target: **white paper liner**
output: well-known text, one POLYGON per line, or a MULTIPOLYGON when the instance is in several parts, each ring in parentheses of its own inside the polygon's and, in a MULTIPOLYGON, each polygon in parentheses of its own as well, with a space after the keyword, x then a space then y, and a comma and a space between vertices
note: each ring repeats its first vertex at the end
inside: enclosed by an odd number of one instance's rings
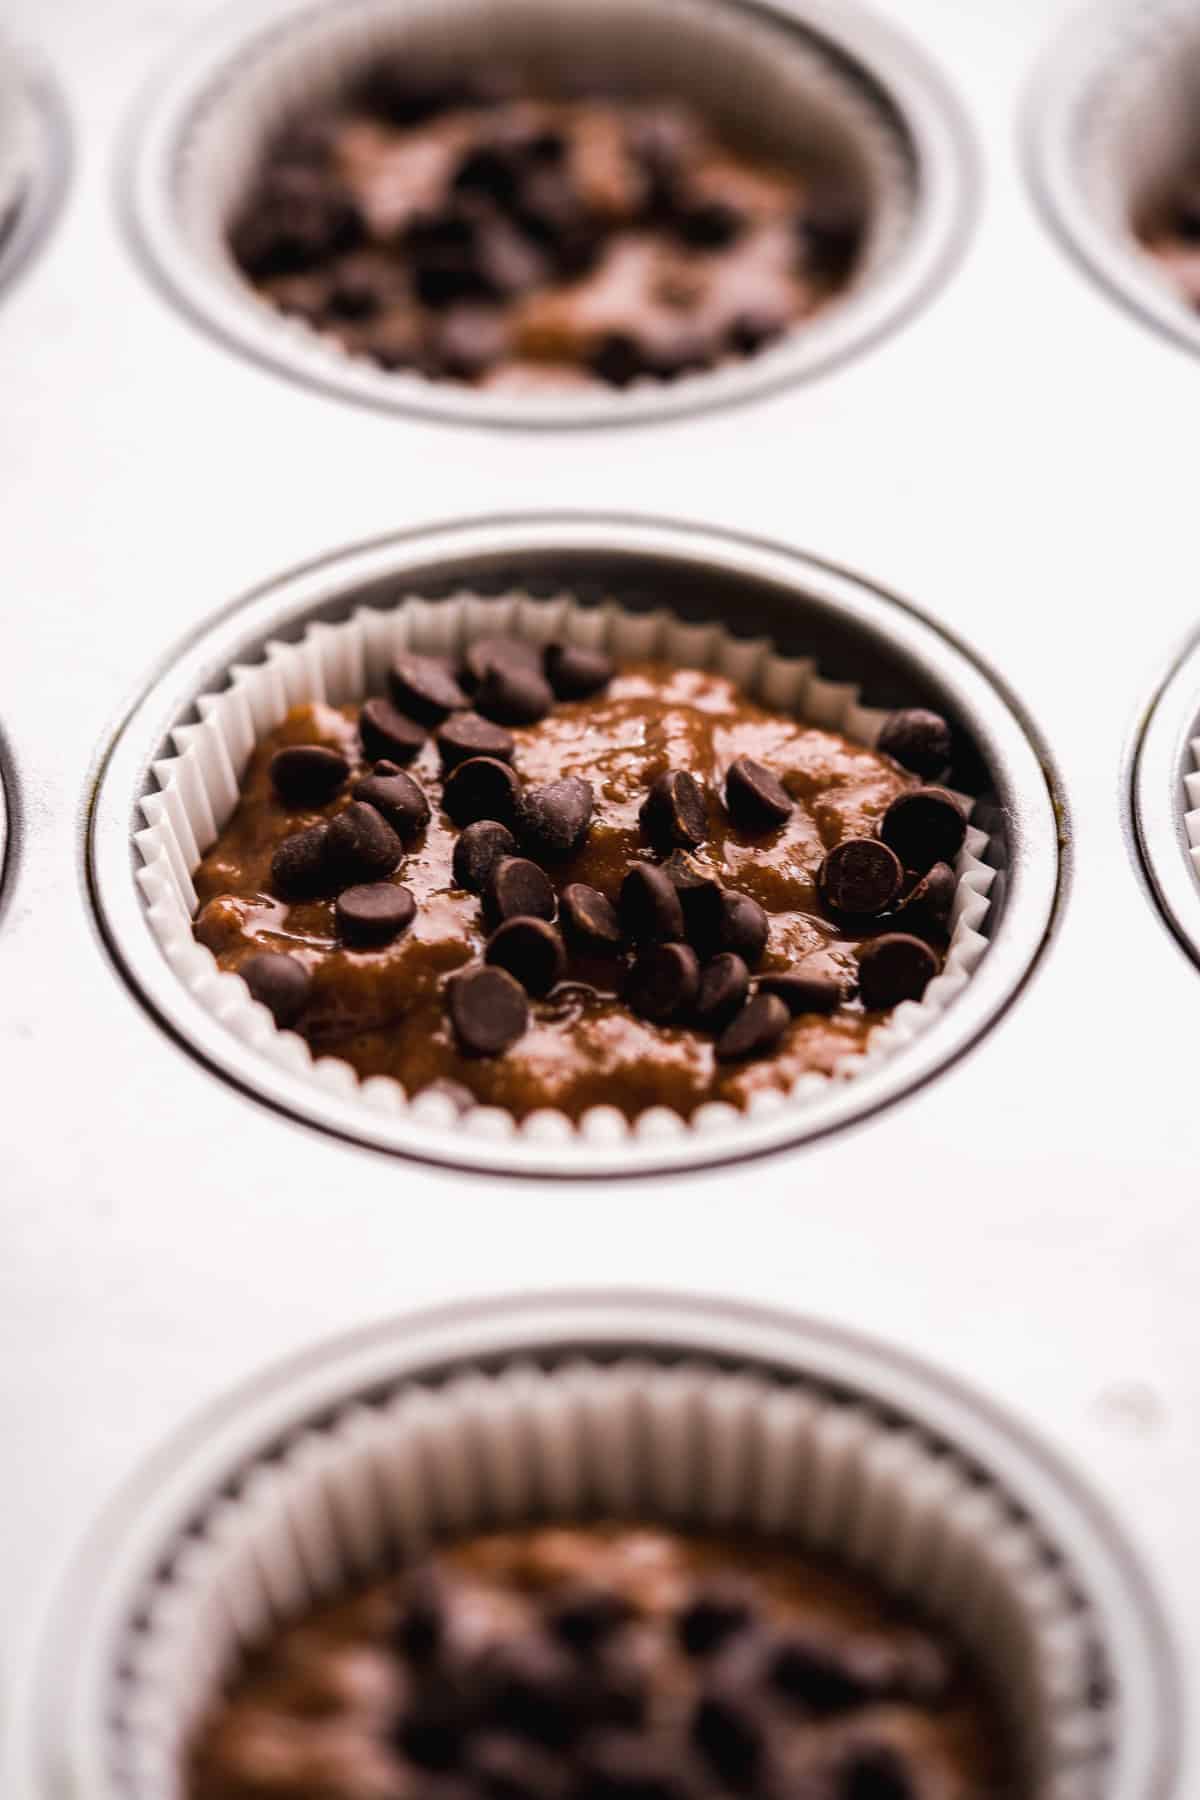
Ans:
MULTIPOLYGON (((758 153, 843 180, 864 202, 865 234, 857 264, 843 294, 874 280, 893 260, 907 235, 916 194, 911 148, 891 117, 817 42, 782 24, 712 0, 482 0, 341 0, 293 12, 269 30, 243 40, 177 136, 173 187, 178 219, 185 240, 224 285, 271 323, 315 369, 331 374, 348 359, 391 389, 429 391, 425 378, 406 372, 382 372, 300 318, 282 315, 247 282, 228 250, 228 229, 252 185, 267 146, 282 124, 343 94, 351 78, 376 59, 393 58, 432 77, 512 63, 547 83, 585 71, 591 83, 680 96, 758 153)), ((607 401, 618 414, 630 394, 661 390, 662 384, 643 377, 621 393, 588 388, 589 405, 607 401)), ((702 372, 678 377, 669 387, 705 381, 702 372)), ((778 355, 793 333, 752 360, 778 355)))
POLYGON ((191 876, 235 810, 243 773, 256 742, 280 723, 292 706, 308 702, 355 703, 384 690, 390 662, 402 649, 457 655, 475 638, 511 634, 541 645, 553 639, 605 649, 620 663, 654 656, 672 664, 720 671, 759 702, 871 745, 888 713, 861 705, 857 685, 823 680, 813 660, 779 657, 766 639, 735 639, 718 624, 688 624, 661 610, 635 615, 614 602, 585 606, 567 594, 541 601, 520 593, 494 598, 462 593, 435 602, 412 596, 390 609, 360 608, 342 623, 312 623, 296 644, 267 643, 262 662, 233 666, 226 689, 196 700, 200 722, 177 726, 170 734, 176 753, 152 765, 157 789, 140 803, 147 826, 135 834, 148 921, 168 961, 189 992, 233 1033, 279 1067, 308 1079, 316 1090, 344 1097, 355 1093, 370 1108, 494 1140, 520 1136, 542 1142, 613 1145, 630 1138, 659 1141, 689 1133, 725 1133, 739 1121, 793 1103, 808 1103, 908 1044, 934 1021, 962 990, 988 946, 984 929, 995 870, 984 862, 987 835, 971 825, 959 859, 950 938, 942 969, 919 1001, 906 1001, 872 1031, 866 1052, 843 1057, 832 1077, 806 1073, 787 1091, 759 1091, 744 1112, 716 1100, 700 1107, 689 1122, 661 1105, 646 1110, 632 1124, 613 1106, 589 1108, 577 1124, 553 1109, 537 1110, 521 1122, 500 1108, 476 1106, 460 1117, 449 1098, 433 1090, 412 1096, 388 1076, 361 1080, 347 1062, 315 1055, 300 1034, 279 1029, 266 1007, 252 999, 240 976, 220 969, 212 952, 196 941, 191 928, 198 901, 191 876))
POLYGON ((781 1537, 835 1559, 943 1627, 974 1658, 1011 1735, 1025 1800, 1079 1800, 1100 1794, 1109 1720, 1091 1697, 1097 1642, 1090 1614, 1060 1557, 998 1487, 907 1422, 889 1422, 860 1402, 832 1397, 821 1388, 692 1360, 671 1363, 632 1355, 611 1364, 576 1357, 550 1367, 514 1360, 491 1375, 469 1370, 438 1385, 405 1384, 383 1398, 356 1402, 263 1455, 215 1497, 204 1495, 134 1602, 124 1639, 113 1646, 112 1762, 129 1800, 181 1800, 181 1759, 192 1732, 241 1657, 278 1627, 443 1537, 527 1521, 627 1517, 781 1537))
POLYGON ((33 117, 19 63, 8 43, 0 38, 0 249, 14 224, 30 182, 36 143, 33 117))
POLYGON ((1200 735, 1191 740, 1190 747, 1193 769, 1183 778, 1183 791, 1186 809, 1184 813, 1184 826, 1190 851, 1190 861, 1200 879, 1200 735))

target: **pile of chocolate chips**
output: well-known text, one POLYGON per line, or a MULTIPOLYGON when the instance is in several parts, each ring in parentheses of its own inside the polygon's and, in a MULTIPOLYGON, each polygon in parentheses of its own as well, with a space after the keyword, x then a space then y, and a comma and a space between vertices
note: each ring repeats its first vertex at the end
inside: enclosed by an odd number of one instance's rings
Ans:
POLYGON ((787 1795, 789 1800, 921 1800, 927 1786, 912 1758, 871 1728, 867 1708, 892 1703, 934 1708, 946 1700, 953 1672, 938 1645, 915 1634, 896 1649, 868 1639, 833 1640, 817 1630, 778 1626, 759 1611, 752 1586, 730 1580, 698 1582, 676 1614, 660 1621, 669 1704, 656 1706, 654 1641, 632 1642, 633 1609, 620 1593, 599 1585, 564 1584, 546 1591, 528 1630, 468 1649, 460 1620, 470 1603, 447 1570, 428 1563, 407 1576, 390 1643, 405 1665, 404 1699, 391 1739, 424 1788, 464 1800, 690 1800, 787 1795), (807 1746, 797 1732, 810 1723, 822 1729, 807 1746))

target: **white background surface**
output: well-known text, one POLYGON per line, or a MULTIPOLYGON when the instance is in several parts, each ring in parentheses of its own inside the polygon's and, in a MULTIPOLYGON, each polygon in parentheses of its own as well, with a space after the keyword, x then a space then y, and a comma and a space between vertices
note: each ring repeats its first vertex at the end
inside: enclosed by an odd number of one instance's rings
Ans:
MULTIPOLYGON (((1139 886, 1119 829, 1123 755, 1141 703, 1195 616, 1195 362, 1122 312, 1071 265, 1034 211, 1017 158, 1018 106, 1059 10, 1039 0, 893 0, 892 10, 938 59, 963 100, 983 149, 983 195, 965 263, 915 321, 839 373, 748 407, 635 432, 558 438, 470 432, 359 411, 245 364, 171 311, 119 239, 113 201, 117 140, 137 91, 200 8, 140 0, 9 0, 8 19, 58 69, 75 127, 75 165, 65 209, 48 244, 0 303, 0 486, 4 555, 0 726, 16 781, 13 855, 0 915, 0 1433, 6 1474, 0 1546, 0 1722, 20 1717, 44 1610, 63 1560, 109 1492, 166 1431, 233 1380, 317 1336, 429 1300, 508 1288, 628 1281, 758 1298, 848 1322, 908 1346, 1001 1399, 1073 1459, 1118 1513, 1160 1584, 1200 1704, 1200 1282, 1194 1018, 1200 987, 1139 886), (231 1091, 161 1036, 104 956, 90 919, 79 854, 90 769, 107 732, 149 666, 188 626, 253 582, 355 537, 472 512, 558 506, 642 509, 765 533, 851 565, 942 616, 1001 672, 1048 733, 1072 807, 1074 880, 1055 943, 1018 1006, 968 1059, 915 1099, 835 1140, 757 1165, 655 1184, 539 1187, 463 1179, 356 1151, 279 1119, 231 1091)), ((1200 1792, 1195 1745, 1178 1795, 1200 1792)))

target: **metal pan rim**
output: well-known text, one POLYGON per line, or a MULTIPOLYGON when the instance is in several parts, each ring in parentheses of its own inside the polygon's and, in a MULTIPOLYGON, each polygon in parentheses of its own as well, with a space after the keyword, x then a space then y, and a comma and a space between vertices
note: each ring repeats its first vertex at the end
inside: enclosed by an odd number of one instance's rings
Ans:
POLYGON ((1176 659, 1150 702, 1140 731, 1136 736, 1127 769, 1133 843, 1153 896, 1185 953, 1200 967, 1200 879, 1191 864, 1186 830, 1183 779, 1191 767, 1190 744, 1200 733, 1200 638, 1192 637, 1176 659))

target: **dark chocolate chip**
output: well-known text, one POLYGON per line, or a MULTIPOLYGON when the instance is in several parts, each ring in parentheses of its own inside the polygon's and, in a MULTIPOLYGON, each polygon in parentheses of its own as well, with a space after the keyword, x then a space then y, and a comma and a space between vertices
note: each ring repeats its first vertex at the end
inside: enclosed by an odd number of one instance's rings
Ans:
POLYGON ((516 196, 520 181, 520 163, 511 146, 505 144, 484 142, 469 146, 461 157, 451 177, 451 189, 456 193, 478 193, 494 201, 502 207, 509 205, 516 196))
POLYGON ((717 951, 723 910, 723 890, 717 880, 705 872, 699 863, 684 850, 676 850, 660 865, 674 886, 682 908, 686 937, 703 956, 710 956, 717 951))
POLYGON ((337 183, 317 170, 292 170, 285 186, 281 177, 272 189, 263 190, 235 224, 230 244, 238 264, 253 279, 260 280, 299 273, 360 244, 364 229, 361 213, 337 183), (296 175, 309 177, 303 190, 296 175))
POLYGON ((1200 184, 1188 184, 1174 198, 1171 215, 1171 224, 1177 235, 1190 242, 1200 241, 1200 184))
POLYGON ((538 647, 520 639, 508 637, 492 636, 476 640, 466 648, 462 662, 462 677, 464 684, 474 688, 484 681, 495 668, 537 673, 541 668, 541 653, 538 647))
POLYGON ((566 967, 565 953, 560 933, 542 917, 513 916, 501 923, 488 942, 485 953, 486 963, 507 969, 531 995, 544 995, 563 977, 566 967))
POLYGON ((612 679, 615 671, 612 659, 602 652, 577 646, 552 643, 545 648, 544 670, 556 697, 563 702, 591 697, 602 691, 612 679))
POLYGON ((453 976, 447 985, 449 1014, 461 1047, 469 1054, 489 1056, 502 1053, 523 1034, 528 1025, 529 1009, 527 997, 519 983, 503 969, 484 965, 473 967, 453 976))
POLYGON ((373 806, 384 818, 405 844, 412 843, 429 824, 431 809, 425 793, 416 780, 390 764, 380 764, 372 775, 357 782, 352 791, 355 799, 373 806), (385 767, 389 772, 381 772, 385 767))
POLYGON ((459 764, 448 777, 443 790, 442 805, 455 824, 461 828, 482 819, 498 820, 504 824, 513 819, 521 784, 510 766, 494 758, 476 757, 459 764))
POLYGON ((602 893, 582 883, 572 883, 565 887, 559 897, 560 922, 571 941, 583 950, 610 952, 617 950, 621 943, 621 929, 616 910, 602 893))
POLYGON ((915 1776, 899 1749, 889 1744, 880 1743, 868 1745, 854 1745, 839 1763, 832 1800, 919 1800, 921 1789, 915 1776))
POLYGON ((553 1755, 537 1746, 499 1732, 477 1734, 472 1741, 469 1754, 469 1769, 477 1792, 491 1800, 561 1800, 562 1786, 559 1768, 553 1755))
POLYGON ((696 998, 699 982, 699 964, 695 952, 686 944, 671 942, 652 945, 638 956, 629 974, 625 995, 634 1011, 656 1022, 666 1022, 691 1009, 696 998))
POLYGON ((886 844, 871 838, 849 838, 836 845, 825 857, 818 872, 817 884, 822 900, 835 913, 856 917, 876 916, 889 908, 902 887, 904 872, 898 857, 886 844))
POLYGON ((516 828, 523 845, 538 855, 549 860, 565 858, 577 850, 585 838, 593 813, 593 789, 589 782, 579 776, 570 776, 540 787, 526 787, 519 796, 516 809, 516 828))
POLYGON ((344 890, 336 902, 335 915, 338 932, 346 942, 356 947, 380 946, 389 943, 408 928, 416 914, 416 904, 411 891, 405 886, 382 882, 355 886, 344 890))
POLYGON ((420 1563, 408 1571, 403 1582, 401 1611, 393 1633, 396 1649, 420 1667, 428 1666, 438 1656, 446 1640, 451 1597, 444 1577, 434 1563, 420 1563))
POLYGON ((601 380, 611 386, 622 388, 629 386, 639 375, 648 372, 646 354, 638 341, 630 332, 614 331, 604 335, 589 353, 587 360, 589 369, 601 380))
POLYGON ((554 696, 550 685, 536 668, 524 668, 512 662, 501 664, 493 659, 479 684, 474 697, 476 710, 488 718, 502 724, 519 726, 537 723, 551 711, 554 704, 554 696))
POLYGON ((783 1001, 792 1017, 807 1013, 830 1014, 836 1010, 843 996, 842 986, 832 974, 823 971, 806 974, 802 968, 765 974, 758 978, 757 988, 760 993, 773 995, 783 1001))
POLYGON ((892 921, 899 930, 921 936, 943 938, 946 933, 957 887, 955 871, 944 861, 935 864, 916 884, 893 913, 892 921))
POLYGON ((620 889, 618 910, 623 935, 635 943, 648 943, 681 940, 684 936, 684 918, 679 896, 670 878, 662 869, 650 864, 638 863, 629 870, 620 889))
POLYGON ((664 851, 675 847, 694 848, 703 843, 708 834, 707 810, 704 789, 689 772, 668 770, 654 780, 639 811, 639 820, 643 832, 649 842, 664 851))
POLYGON ((298 1018, 308 1001, 312 984, 310 973, 296 958, 285 953, 259 952, 246 959, 237 970, 255 999, 267 1007, 279 1028, 286 1028, 298 1018))
POLYGON ((516 840, 506 826, 497 821, 484 819, 468 825, 458 838, 453 854, 452 867, 454 877, 459 887, 481 894, 493 869, 500 858, 515 855, 517 848, 516 840))
POLYGON ((271 885, 276 893, 288 900, 310 898, 327 889, 329 881, 326 859, 326 846, 329 829, 328 823, 321 822, 283 839, 274 850, 271 866, 271 885))
POLYGON ((376 697, 367 701, 360 710, 359 729, 365 757, 373 762, 384 758, 406 764, 413 759, 426 742, 427 733, 424 727, 401 713, 387 699, 376 697))
POLYGON ((785 1032, 790 1022, 790 1015, 782 1000, 770 994, 755 994, 724 1030, 717 1041, 716 1054, 720 1061, 738 1060, 762 1054, 772 1049, 785 1032))
POLYGON ((905 868, 925 873, 937 862, 953 863, 962 847, 966 832, 966 817, 962 806, 952 794, 938 787, 924 787, 899 794, 887 809, 879 828, 879 836, 896 854, 905 868))
POLYGON ((721 894, 716 947, 739 955, 749 967, 755 966, 765 951, 769 930, 768 916, 762 906, 750 896, 724 889, 721 894))
POLYGON ((730 1581, 712 1581, 699 1586, 677 1616, 676 1628, 680 1643, 687 1655, 694 1658, 709 1657, 754 1621, 754 1611, 749 1594, 741 1585, 730 1581))
POLYGON ((884 1697, 884 1690, 871 1681, 862 1679, 851 1660, 840 1654, 836 1646, 810 1633, 790 1631, 778 1638, 772 1646, 766 1665, 767 1678, 772 1690, 807 1714, 817 1717, 828 1717, 859 1707, 871 1699, 884 1697))
POLYGON ((448 771, 467 759, 478 756, 493 758, 505 762, 511 761, 514 750, 514 740, 507 730, 472 711, 467 711, 452 716, 436 733, 436 741, 444 772, 448 771))
POLYGON ((449 665, 444 659, 408 652, 396 656, 389 672, 389 683, 394 703, 402 712, 422 723, 438 725, 453 712, 467 709, 470 703, 455 678, 449 665))
POLYGON ((633 1615, 631 1605, 621 1594, 606 1588, 581 1584, 553 1593, 547 1608, 547 1624, 552 1633, 579 1654, 590 1655, 611 1640, 633 1615))
POLYGON ((886 719, 877 739, 877 750, 890 756, 905 768, 927 779, 934 778, 942 772, 950 760, 952 745, 950 730, 944 718, 935 712, 920 707, 895 711, 886 719))
POLYGON ((701 972, 695 1008, 695 1018, 699 1024, 709 1029, 720 1030, 742 1008, 749 991, 749 971, 743 958, 731 952, 725 952, 718 955, 705 965, 701 972))
POLYGON ((670 1750, 643 1734, 627 1731, 608 1731, 593 1734, 580 1749, 576 1762, 575 1800, 688 1800, 689 1786, 670 1750))
POLYGON ((727 340, 730 348, 737 354, 750 356, 785 334, 789 321, 786 313, 746 310, 736 316, 729 328, 727 340))
POLYGON ((864 944, 859 951, 859 983, 863 1003, 870 1011, 892 1008, 907 999, 920 999, 930 980, 938 973, 938 957, 928 944, 916 936, 899 933, 888 933, 864 944))
POLYGON ((400 862, 403 851, 401 839, 375 806, 360 800, 353 800, 329 822, 324 855, 335 886, 344 887, 389 875, 400 862))
POLYGON ((443 1771, 455 1768, 461 1759, 466 1743, 465 1721, 459 1716, 453 1692, 438 1684, 427 1687, 399 1722, 397 1729, 398 1741, 406 1757, 422 1771, 443 1771))
POLYGON ((697 201, 677 215, 676 228, 680 236, 689 247, 700 249, 722 249, 732 244, 744 228, 746 218, 738 209, 721 200, 713 198, 697 201))
POLYGON ((490 1722, 502 1731, 561 1752, 576 1740, 583 1724, 587 1685, 574 1656, 548 1636, 538 1635, 525 1638, 508 1638, 496 1644, 486 1656, 485 1678, 488 1691, 487 1715, 490 1722))
POLYGON ((495 307, 480 305, 462 305, 451 308, 438 322, 431 335, 430 356, 437 371, 455 380, 466 382, 476 381, 505 357, 508 341, 507 328, 503 314, 495 307))
POLYGON ((746 756, 740 756, 730 765, 726 775, 725 794, 727 807, 735 825, 740 830, 754 835, 776 830, 785 823, 793 811, 794 803, 777 777, 762 764, 746 756))
POLYGON ((277 795, 284 804, 294 808, 315 808, 323 806, 337 794, 349 774, 349 765, 344 756, 332 749, 315 745, 297 745, 283 748, 272 757, 269 771, 270 779, 277 795))
POLYGON ((797 239, 802 268, 807 272, 817 273, 831 280, 842 280, 849 274, 857 258, 863 237, 862 208, 852 196, 832 187, 827 192, 810 196, 797 220, 797 239))
POLYGON ((691 1735, 694 1745, 724 1783, 737 1790, 747 1790, 754 1786, 765 1762, 767 1749, 767 1726, 764 1710, 742 1682, 716 1678, 709 1683, 697 1702, 691 1724, 691 1735))
POLYGON ((495 923, 523 916, 552 921, 555 910, 555 892, 545 873, 536 863, 518 856, 501 857, 494 865, 484 888, 485 904, 489 916, 495 923))

